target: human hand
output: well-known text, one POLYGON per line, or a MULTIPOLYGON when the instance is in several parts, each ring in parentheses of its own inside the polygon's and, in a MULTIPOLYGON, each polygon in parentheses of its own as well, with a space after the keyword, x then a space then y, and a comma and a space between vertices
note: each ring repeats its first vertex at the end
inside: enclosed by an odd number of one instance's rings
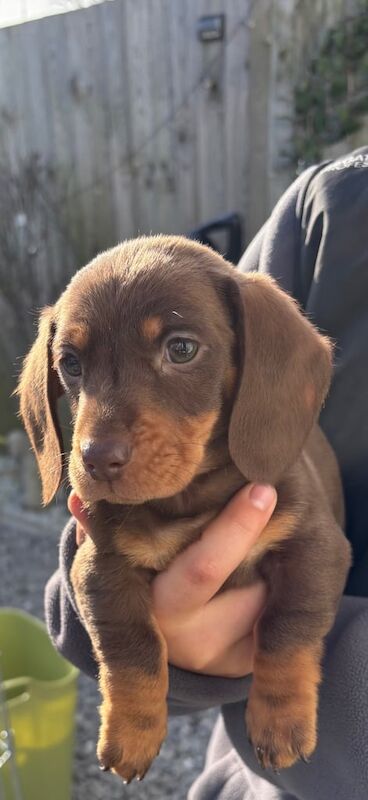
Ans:
MULTIPOLYGON (((241 677, 253 671, 254 639, 253 630, 266 602, 266 586, 261 582, 245 588, 227 590, 220 594, 216 594, 226 580, 246 556, 268 522, 276 503, 276 493, 273 488, 251 484, 238 492, 221 513, 204 531, 201 538, 176 557, 165 571, 156 576, 152 584, 153 612, 167 643, 169 663, 182 669, 225 677, 241 677)), ((89 523, 87 513, 77 495, 72 491, 68 501, 69 510, 77 520, 77 545, 81 544, 88 531, 89 523)))

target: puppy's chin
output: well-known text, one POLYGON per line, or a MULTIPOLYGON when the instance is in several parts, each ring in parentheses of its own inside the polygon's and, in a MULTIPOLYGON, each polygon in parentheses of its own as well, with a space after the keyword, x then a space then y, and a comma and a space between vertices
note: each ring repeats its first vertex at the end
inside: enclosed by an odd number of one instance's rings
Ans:
POLYGON ((70 472, 69 476, 71 485, 84 504, 88 506, 100 501, 105 501, 111 504, 122 505, 139 505, 157 498, 148 495, 144 495, 137 486, 137 491, 126 492, 121 485, 115 487, 114 483, 102 482, 103 481, 96 482, 92 480, 84 479, 79 479, 70 472))
POLYGON ((69 467, 69 479, 72 486, 84 504, 88 506, 100 501, 105 501, 111 504, 122 505, 139 505, 151 501, 170 498, 187 489, 195 476, 191 476, 189 482, 184 483, 183 479, 171 480, 170 482, 146 481, 139 482, 128 475, 117 481, 94 481, 71 457, 69 467))

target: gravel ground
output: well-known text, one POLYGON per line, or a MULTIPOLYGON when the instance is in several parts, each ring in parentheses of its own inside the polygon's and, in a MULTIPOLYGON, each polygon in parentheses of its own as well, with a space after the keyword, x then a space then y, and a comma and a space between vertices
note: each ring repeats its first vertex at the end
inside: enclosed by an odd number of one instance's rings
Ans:
MULTIPOLYGON (((95 752, 98 723, 96 707, 99 701, 96 685, 83 675, 79 678, 79 697, 76 722, 76 738, 72 800, 122 800, 126 798, 145 800, 184 800, 192 782, 202 769, 206 747, 216 716, 215 711, 196 716, 187 716, 170 719, 169 734, 159 756, 142 784, 135 783, 126 788, 115 776, 101 774, 96 761, 95 752)), ((13 606, 21 608, 43 619, 43 587, 57 564, 57 544, 65 513, 61 508, 32 514, 21 511, 17 492, 12 482, 3 477, 0 462, 0 606, 13 606)))

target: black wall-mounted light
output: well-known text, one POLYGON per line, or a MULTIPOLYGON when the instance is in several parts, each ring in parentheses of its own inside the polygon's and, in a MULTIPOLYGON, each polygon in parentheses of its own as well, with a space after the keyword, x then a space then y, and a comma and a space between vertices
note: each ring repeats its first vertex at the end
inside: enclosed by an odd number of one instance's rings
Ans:
POLYGON ((198 19, 197 24, 197 37, 201 42, 206 43, 223 40, 225 35, 225 14, 219 14, 217 15, 203 16, 198 19))

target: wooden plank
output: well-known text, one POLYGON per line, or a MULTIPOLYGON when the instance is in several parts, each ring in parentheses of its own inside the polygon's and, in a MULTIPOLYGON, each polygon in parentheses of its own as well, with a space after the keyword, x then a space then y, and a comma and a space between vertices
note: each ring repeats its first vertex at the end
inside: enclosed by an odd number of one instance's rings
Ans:
POLYGON ((109 138, 108 113, 108 103, 109 99, 106 95, 106 67, 104 55, 104 39, 101 27, 100 9, 97 5, 80 12, 84 23, 84 53, 85 61, 83 65, 84 74, 89 76, 89 87, 88 100, 85 104, 85 112, 88 120, 89 130, 89 144, 91 151, 93 189, 92 194, 93 200, 94 250, 99 251, 105 249, 115 243, 113 224, 112 194, 110 190, 111 154, 109 138))
POLYGON ((6 99, 5 103, 7 111, 14 137, 10 150, 12 154, 12 159, 15 165, 20 162, 26 157, 27 151, 27 142, 25 137, 23 96, 22 85, 22 68, 18 46, 17 28, 10 27, 0 31, 1 35, 1 44, 2 72, 4 78, 2 82, 2 91, 6 99))
POLYGON ((80 263, 85 263, 98 248, 98 236, 96 236, 94 215, 95 211, 95 173, 91 126, 90 98, 92 93, 92 84, 87 55, 86 36, 86 16, 90 12, 81 10, 65 14, 65 29, 67 60, 67 77, 69 93, 71 123, 74 146, 75 160, 75 170, 77 189, 75 193, 71 192, 68 201, 69 209, 79 221, 78 247, 80 263))
POLYGON ((69 41, 67 23, 67 15, 62 14, 56 18, 52 17, 44 20, 38 24, 40 60, 47 78, 49 96, 47 106, 51 111, 53 145, 55 156, 53 161, 55 188, 55 212, 59 218, 59 256, 60 261, 59 268, 66 277, 74 273, 81 264, 80 237, 83 224, 80 214, 74 204, 67 201, 69 195, 74 195, 79 189, 77 165, 78 154, 76 149, 70 88, 71 80, 69 69, 69 41))
MULTIPOLYGON (((198 129, 198 150, 200 213, 202 222, 226 212, 224 181, 224 154, 225 150, 224 133, 224 42, 220 41, 207 43, 198 42, 198 46, 201 56, 201 71, 207 75, 198 91, 197 119, 198 129)), ((209 14, 216 14, 223 12, 223 3, 219 0, 201 0, 197 4, 197 17, 209 14)), ((232 0, 230 0, 226 5, 226 18, 228 22, 231 17, 232 0)))
POLYGON ((48 227, 47 256, 46 270, 49 294, 48 301, 54 300, 64 286, 70 274, 74 269, 72 232, 68 228, 63 198, 74 171, 71 161, 71 136, 68 100, 62 90, 65 84, 65 59, 63 22, 62 18, 46 18, 19 27, 20 32, 24 32, 24 80, 27 93, 30 99, 27 115, 32 129, 32 134, 42 167, 40 174, 40 191, 47 214, 48 227))
POLYGON ((0 160, 7 164, 13 170, 15 170, 21 156, 19 149, 17 133, 18 133, 19 120, 14 85, 17 70, 14 69, 13 59, 14 47, 13 43, 14 39, 12 28, 5 28, 0 31, 0 160))
MULTIPOLYGON (((13 95, 13 115, 16 121, 13 133, 15 146, 13 168, 15 174, 25 177, 25 171, 31 167, 36 170, 36 184, 32 198, 29 194, 20 202, 19 213, 26 212, 27 216, 23 230, 22 239, 26 236, 30 236, 30 246, 36 250, 35 255, 29 257, 29 270, 38 286, 37 295, 32 301, 32 305, 42 306, 51 299, 56 257, 56 234, 50 215, 48 205, 42 194, 44 182, 41 178, 44 160, 43 156, 48 138, 45 128, 46 122, 43 112, 45 105, 43 90, 42 72, 38 70, 38 61, 34 57, 34 37, 35 29, 33 25, 8 28, 8 41, 12 41, 8 55, 13 68, 12 76, 8 75, 13 95), (37 172, 37 160, 40 164, 37 172)), ((20 275, 20 292, 26 291, 27 280, 23 286, 20 275)))
POLYGON ((170 69, 172 77, 173 108, 177 110, 172 124, 173 138, 175 179, 177 198, 177 216, 175 230, 179 233, 186 233, 199 223, 199 203, 197 178, 198 172, 197 132, 196 115, 198 91, 191 92, 197 80, 200 68, 199 51, 195 33, 195 22, 197 15, 197 2, 189 1, 170 5, 170 69))
POLYGON ((231 18, 228 25, 228 36, 236 32, 231 42, 226 46, 224 64, 224 136, 225 140, 224 151, 224 176, 225 204, 227 212, 236 211, 242 215, 245 229, 247 224, 247 176, 249 153, 248 91, 249 61, 249 25, 246 17, 252 0, 232 0, 231 7, 231 18))
POLYGON ((150 94, 149 69, 147 54, 150 48, 150 28, 155 6, 155 0, 152 4, 144 3, 138 3, 134 0, 126 0, 124 6, 126 23, 125 44, 127 56, 127 70, 130 98, 130 115, 133 149, 136 155, 132 162, 132 168, 136 185, 137 208, 135 213, 137 225, 136 234, 150 234, 154 228, 156 198, 154 188, 155 161, 152 136, 153 132, 153 99, 150 94))
POLYGON ((249 101, 248 105, 249 125, 248 196, 250 200, 248 207, 247 236, 249 240, 256 234, 266 219, 269 208, 268 166, 269 162, 269 142, 268 137, 270 100, 269 92, 264 89, 269 86, 271 70, 270 21, 271 15, 268 0, 261 0, 255 4, 253 15, 255 24, 251 31, 249 47, 249 55, 251 66, 249 86, 249 101))
POLYGON ((117 242, 134 235, 138 225, 135 216, 137 206, 135 182, 133 178, 130 161, 130 154, 133 148, 130 120, 130 98, 128 82, 126 50, 126 39, 130 38, 124 11, 124 1, 117 0, 113 3, 106 3, 99 6, 101 31, 103 42, 105 65, 105 93, 107 99, 106 108, 110 157, 110 173, 108 180, 113 199, 114 237, 117 242))
POLYGON ((170 0, 155 0, 150 15, 150 35, 148 41, 148 51, 147 56, 150 103, 152 108, 152 150, 154 170, 152 175, 154 202, 152 207, 151 228, 153 232, 176 232, 177 216, 177 186, 175 176, 175 153, 173 145, 173 123, 172 118, 174 114, 172 80, 170 65, 170 46, 169 41, 170 29, 169 18, 170 0))

